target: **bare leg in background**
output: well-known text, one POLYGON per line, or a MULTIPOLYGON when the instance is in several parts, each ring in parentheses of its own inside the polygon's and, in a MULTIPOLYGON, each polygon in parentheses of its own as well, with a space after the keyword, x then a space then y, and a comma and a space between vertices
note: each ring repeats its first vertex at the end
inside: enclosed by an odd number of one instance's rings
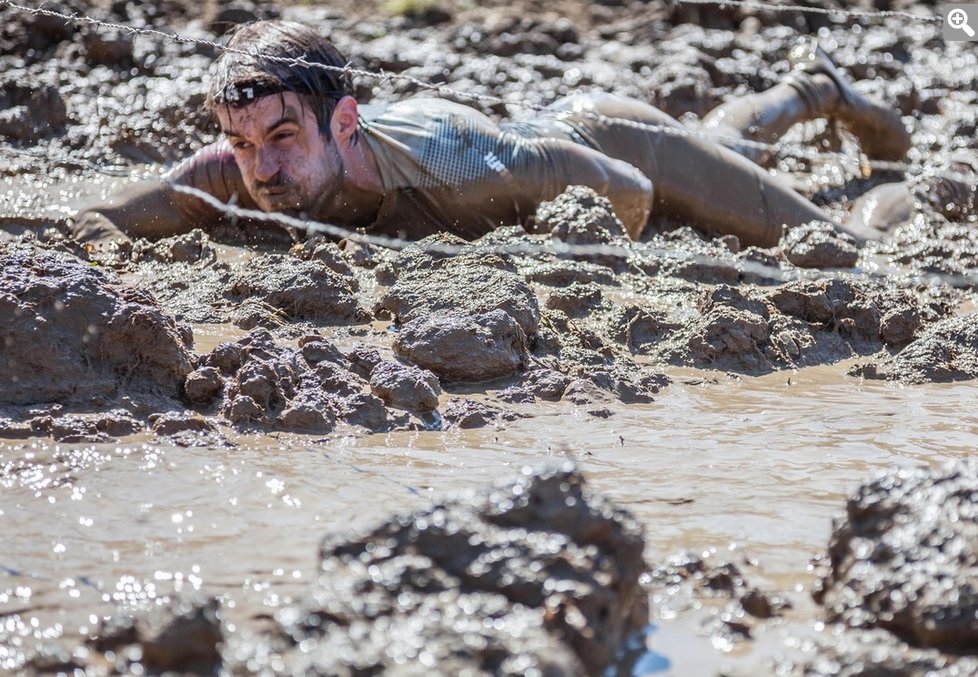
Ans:
POLYGON ((825 117, 837 109, 840 99, 838 87, 831 78, 823 74, 798 74, 793 76, 792 81, 779 84, 766 91, 736 98, 722 104, 704 117, 702 127, 704 132, 731 140, 720 141, 758 164, 765 164, 770 158, 770 153, 752 146, 736 144, 735 138, 771 144, 775 143, 796 124, 825 117))

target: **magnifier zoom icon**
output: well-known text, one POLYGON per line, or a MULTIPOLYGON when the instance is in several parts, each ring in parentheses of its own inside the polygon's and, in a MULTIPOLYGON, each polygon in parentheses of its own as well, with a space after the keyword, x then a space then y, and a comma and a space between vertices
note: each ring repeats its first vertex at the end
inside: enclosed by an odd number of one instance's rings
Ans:
POLYGON ((969 24, 969 19, 967 14, 963 9, 955 8, 948 13, 947 20, 950 26, 964 32, 968 37, 973 38, 976 36, 976 32, 969 24))

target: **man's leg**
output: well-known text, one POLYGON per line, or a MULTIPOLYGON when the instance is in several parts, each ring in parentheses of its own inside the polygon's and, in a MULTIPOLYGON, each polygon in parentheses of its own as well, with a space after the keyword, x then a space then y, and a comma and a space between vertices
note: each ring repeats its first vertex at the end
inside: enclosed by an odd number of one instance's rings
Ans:
POLYGON ((839 90, 831 78, 823 74, 794 73, 791 82, 779 84, 761 93, 750 94, 730 100, 710 112, 702 121, 702 131, 718 137, 718 141, 740 153, 758 164, 766 164, 771 158, 770 152, 752 146, 736 144, 736 138, 771 144, 775 143, 795 124, 825 117, 837 108, 840 100, 839 90))
MULTIPOLYGON (((703 120, 703 130, 721 136, 773 143, 796 123, 826 117, 838 118, 858 140, 863 150, 870 158, 884 160, 902 160, 911 144, 911 139, 897 111, 857 92, 836 68, 829 56, 812 41, 804 41, 795 46, 788 56, 794 67, 784 82, 764 92, 733 99, 710 112, 703 120)), ((764 151, 752 147, 739 145, 734 141, 725 143, 755 161, 763 162, 768 159, 764 151)))
POLYGON ((674 119, 648 104, 614 95, 578 95, 560 100, 550 107, 560 122, 573 128, 577 140, 637 167, 652 180, 655 196, 653 213, 671 216, 708 232, 735 235, 746 245, 773 246, 779 241, 784 227, 794 227, 812 220, 832 221, 831 216, 754 163, 730 149, 706 139, 692 135, 674 119), (621 120, 638 122, 662 129, 640 129, 621 120))

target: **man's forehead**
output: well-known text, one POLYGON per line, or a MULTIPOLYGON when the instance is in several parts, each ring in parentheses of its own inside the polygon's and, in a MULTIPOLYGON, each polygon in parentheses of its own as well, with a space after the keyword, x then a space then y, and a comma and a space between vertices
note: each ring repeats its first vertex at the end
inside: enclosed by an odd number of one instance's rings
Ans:
POLYGON ((283 121, 290 121, 301 122, 304 114, 304 108, 298 98, 293 92, 267 95, 249 104, 242 106, 220 106, 217 111, 220 126, 225 133, 232 133, 245 128, 255 127, 263 129, 283 121))

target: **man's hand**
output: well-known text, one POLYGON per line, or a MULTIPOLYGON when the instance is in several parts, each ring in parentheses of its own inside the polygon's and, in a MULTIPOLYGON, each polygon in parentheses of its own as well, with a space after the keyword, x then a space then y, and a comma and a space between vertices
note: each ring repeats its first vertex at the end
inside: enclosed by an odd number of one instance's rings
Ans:
POLYGON ((81 212, 68 222, 69 229, 73 237, 82 244, 88 244, 98 249, 103 249, 112 243, 121 241, 131 242, 130 238, 109 219, 99 212, 86 210, 81 212))

